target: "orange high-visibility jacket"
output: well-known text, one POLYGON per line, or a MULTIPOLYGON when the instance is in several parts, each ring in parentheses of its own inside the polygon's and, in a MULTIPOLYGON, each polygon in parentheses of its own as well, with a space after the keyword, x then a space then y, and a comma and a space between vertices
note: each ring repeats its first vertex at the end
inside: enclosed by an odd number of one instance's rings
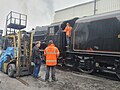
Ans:
POLYGON ((45 48, 44 53, 44 54, 46 57, 46 65, 49 66, 53 66, 57 65, 57 58, 58 58, 60 53, 59 52, 58 48, 54 46, 56 45, 52 44, 50 45, 49 46, 45 48))
POLYGON ((65 33, 66 31, 66 36, 71 37, 71 33, 72 27, 68 26, 66 26, 64 30, 65 33))

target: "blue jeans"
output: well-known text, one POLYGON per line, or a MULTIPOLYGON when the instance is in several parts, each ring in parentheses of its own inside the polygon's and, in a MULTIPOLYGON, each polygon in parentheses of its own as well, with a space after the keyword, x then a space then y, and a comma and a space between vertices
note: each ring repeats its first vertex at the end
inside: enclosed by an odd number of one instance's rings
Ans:
POLYGON ((39 74, 41 64, 35 64, 33 73, 33 77, 37 78, 39 74))
POLYGON ((70 39, 67 35, 66 39, 67 41, 67 45, 71 44, 70 43, 70 39))

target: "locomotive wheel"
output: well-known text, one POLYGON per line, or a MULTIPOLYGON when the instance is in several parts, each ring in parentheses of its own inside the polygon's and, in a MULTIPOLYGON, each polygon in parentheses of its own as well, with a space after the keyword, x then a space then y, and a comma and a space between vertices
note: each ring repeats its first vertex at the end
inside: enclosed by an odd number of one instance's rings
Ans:
POLYGON ((120 66, 119 64, 116 68, 116 74, 119 79, 120 79, 120 66))
POLYGON ((94 70, 94 61, 89 59, 90 60, 80 60, 78 68, 78 70, 84 73, 92 73, 94 70))

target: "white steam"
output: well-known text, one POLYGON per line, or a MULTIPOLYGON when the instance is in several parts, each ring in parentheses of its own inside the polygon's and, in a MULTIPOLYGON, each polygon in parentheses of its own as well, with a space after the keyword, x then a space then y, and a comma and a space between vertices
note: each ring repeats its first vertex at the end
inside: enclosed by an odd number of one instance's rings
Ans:
POLYGON ((0 27, 1 29, 5 29, 5 22, 7 14, 11 11, 19 12, 27 15, 28 17, 27 30, 28 31, 32 29, 30 28, 36 28, 34 27, 39 26, 49 24, 53 21, 54 12, 53 7, 53 0, 0 0, 0 27))

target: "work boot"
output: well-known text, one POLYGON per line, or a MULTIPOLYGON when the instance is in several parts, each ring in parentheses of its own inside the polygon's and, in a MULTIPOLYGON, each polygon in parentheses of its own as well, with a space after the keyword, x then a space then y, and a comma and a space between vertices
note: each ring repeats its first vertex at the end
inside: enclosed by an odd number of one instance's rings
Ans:
POLYGON ((52 82, 55 82, 59 80, 55 78, 54 78, 53 77, 52 82))
POLYGON ((67 51, 70 51, 70 46, 68 44, 66 47, 67 51))
POLYGON ((37 79, 41 78, 41 76, 38 76, 37 79))
POLYGON ((49 82, 49 79, 48 79, 46 80, 45 81, 45 82, 49 82))
POLYGON ((59 80, 56 79, 54 80, 51 81, 53 82, 57 82, 59 80))
POLYGON ((64 46, 67 48, 69 48, 69 45, 66 45, 68 46, 64 46))
POLYGON ((45 82, 49 82, 49 78, 45 78, 44 82, 45 80, 45 82))

